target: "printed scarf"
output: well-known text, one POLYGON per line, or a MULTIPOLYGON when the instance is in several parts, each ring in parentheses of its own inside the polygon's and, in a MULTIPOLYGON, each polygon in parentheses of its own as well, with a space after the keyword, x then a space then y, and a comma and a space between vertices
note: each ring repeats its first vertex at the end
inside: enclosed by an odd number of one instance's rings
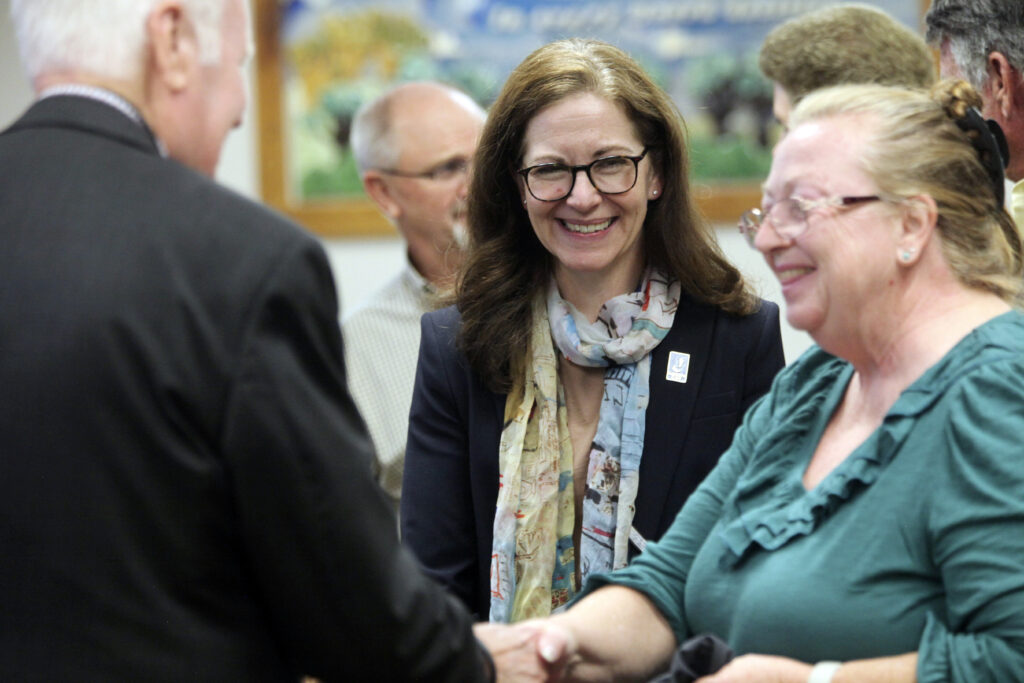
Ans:
POLYGON ((593 324, 560 295, 553 279, 547 293, 539 292, 533 303, 529 358, 525 377, 506 399, 504 427, 499 446, 499 491, 494 523, 491 565, 491 622, 512 622, 546 615, 567 603, 576 594, 575 571, 579 560, 582 582, 592 573, 625 567, 635 505, 649 391, 650 353, 671 329, 679 299, 680 284, 648 270, 638 290, 606 301, 593 324), (554 345, 569 362, 586 367, 607 367, 598 425, 589 459, 580 548, 573 547, 574 514, 573 459, 563 390, 558 377, 554 345))

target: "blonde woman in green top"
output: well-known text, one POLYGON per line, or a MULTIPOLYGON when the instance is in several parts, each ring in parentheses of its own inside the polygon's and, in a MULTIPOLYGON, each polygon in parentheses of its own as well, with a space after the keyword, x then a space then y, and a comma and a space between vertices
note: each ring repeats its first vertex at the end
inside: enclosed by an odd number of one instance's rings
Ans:
POLYGON ((790 324, 809 331, 818 345, 778 376, 769 394, 751 408, 730 449, 679 514, 669 531, 624 570, 592 578, 585 596, 562 615, 520 625, 523 647, 496 657, 503 671, 570 680, 645 680, 665 667, 677 643, 699 633, 716 633, 741 655, 704 681, 822 682, 827 681, 1012 681, 1024 678, 1024 315, 1014 308, 1022 287, 1021 239, 1002 206, 1002 162, 997 139, 973 109, 980 99, 964 82, 940 84, 931 95, 876 86, 846 86, 809 95, 794 111, 791 131, 777 147, 762 205, 740 226, 781 280, 790 324))

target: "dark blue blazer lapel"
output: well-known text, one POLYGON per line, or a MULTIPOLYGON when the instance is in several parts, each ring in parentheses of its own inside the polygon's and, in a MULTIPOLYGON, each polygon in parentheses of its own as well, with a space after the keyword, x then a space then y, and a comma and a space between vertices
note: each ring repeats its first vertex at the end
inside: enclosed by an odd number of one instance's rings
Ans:
POLYGON ((682 451, 685 445, 702 381, 708 366, 711 353, 711 344, 717 312, 713 307, 695 304, 685 298, 680 304, 675 318, 676 322, 666 337, 653 352, 650 381, 650 402, 646 418, 646 427, 634 526, 644 538, 651 539, 661 535, 662 518, 677 467, 682 466, 682 451), (691 357, 686 383, 666 380, 670 351, 686 353, 691 357))

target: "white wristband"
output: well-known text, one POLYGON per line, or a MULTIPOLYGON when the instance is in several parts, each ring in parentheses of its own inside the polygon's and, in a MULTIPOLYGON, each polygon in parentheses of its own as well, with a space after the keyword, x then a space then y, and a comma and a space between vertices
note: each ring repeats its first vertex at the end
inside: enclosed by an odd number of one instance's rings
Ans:
POLYGON ((807 679, 807 683, 831 683, 835 674, 842 665, 842 662, 832 661, 821 661, 814 665, 807 679))

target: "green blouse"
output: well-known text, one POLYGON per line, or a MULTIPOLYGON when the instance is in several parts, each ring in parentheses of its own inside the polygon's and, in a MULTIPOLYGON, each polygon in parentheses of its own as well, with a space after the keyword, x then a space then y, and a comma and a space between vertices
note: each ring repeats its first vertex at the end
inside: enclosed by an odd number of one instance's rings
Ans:
POLYGON ((779 654, 805 661, 860 659, 918 651, 918 681, 1024 681, 1024 314, 1014 311, 995 318, 972 332, 901 394, 880 427, 813 490, 805 490, 801 478, 829 419, 839 403, 853 372, 850 364, 814 347, 777 377, 771 391, 750 409, 728 452, 680 512, 670 530, 624 570, 591 578, 586 591, 609 582, 629 586, 647 595, 665 615, 680 642, 693 634, 711 632, 723 638, 739 653, 779 654))

